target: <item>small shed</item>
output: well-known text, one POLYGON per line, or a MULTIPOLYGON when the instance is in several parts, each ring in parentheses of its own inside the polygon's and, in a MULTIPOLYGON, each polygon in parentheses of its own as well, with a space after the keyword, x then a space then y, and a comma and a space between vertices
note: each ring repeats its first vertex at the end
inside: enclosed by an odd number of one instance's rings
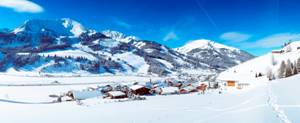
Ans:
POLYGON ((180 92, 179 91, 178 87, 163 87, 165 88, 160 88, 160 90, 159 94, 162 95, 176 94, 180 92))
POLYGON ((126 98, 127 96, 124 92, 120 91, 111 91, 107 93, 108 95, 107 94, 108 98, 113 99, 117 99, 126 98))
POLYGON ((142 85, 134 85, 130 87, 130 88, 134 94, 139 95, 150 95, 150 93, 151 95, 150 90, 152 90, 142 85))

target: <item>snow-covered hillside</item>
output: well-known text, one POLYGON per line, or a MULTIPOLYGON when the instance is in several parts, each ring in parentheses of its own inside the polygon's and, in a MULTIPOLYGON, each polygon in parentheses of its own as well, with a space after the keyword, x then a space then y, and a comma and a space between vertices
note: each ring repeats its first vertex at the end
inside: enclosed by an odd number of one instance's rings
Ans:
POLYGON ((250 82, 257 77, 258 74, 262 74, 260 75, 265 76, 269 73, 273 73, 271 74, 276 78, 278 78, 279 71, 282 61, 286 62, 285 63, 289 60, 292 64, 296 65, 298 60, 300 57, 300 41, 296 41, 289 44, 281 49, 277 50, 275 50, 267 54, 253 59, 245 62, 239 65, 233 67, 223 72, 219 75, 218 79, 223 80, 235 80, 245 82, 250 82))
POLYGON ((195 58, 200 62, 205 63, 212 67, 217 68, 220 70, 224 70, 231 67, 246 61, 250 59, 254 58, 254 56, 246 52, 236 48, 228 46, 209 40, 201 39, 203 40, 198 40, 192 41, 181 47, 174 49, 177 51, 188 56, 191 56, 195 58))
MULTIPOLYGON (((172 49, 153 41, 141 40, 134 36, 127 36, 121 32, 106 30, 108 31, 99 32, 95 30, 86 28, 78 22, 70 19, 48 20, 41 20, 36 19, 26 21, 24 24, 11 31, 4 31, 0 32, 0 72, 7 72, 34 73, 44 75, 64 74, 85 75, 97 74, 101 75, 157 75, 161 76, 182 74, 197 73, 200 78, 208 79, 227 68, 240 63, 251 58, 251 55, 247 56, 238 49, 232 48, 219 44, 210 42, 205 44, 193 44, 193 46, 201 47, 201 49, 197 48, 192 50, 187 53, 180 53, 172 49), (194 53, 195 50, 200 50, 202 52, 194 53), (207 62, 212 60, 217 63, 207 62), (191 72, 195 70, 199 72, 191 72)), ((186 49, 190 45, 186 45, 181 49, 186 49)))

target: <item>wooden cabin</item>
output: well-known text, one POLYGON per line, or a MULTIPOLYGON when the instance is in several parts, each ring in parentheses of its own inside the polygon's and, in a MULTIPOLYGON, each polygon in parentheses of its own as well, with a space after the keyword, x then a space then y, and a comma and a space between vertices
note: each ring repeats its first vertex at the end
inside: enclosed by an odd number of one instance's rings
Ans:
POLYGON ((134 93, 132 94, 141 95, 150 95, 150 93, 151 95, 150 90, 152 90, 142 85, 134 85, 130 87, 130 90, 134 93))
POLYGON ((106 94, 108 94, 107 97, 111 99, 120 99, 128 97, 127 96, 124 92, 120 91, 111 91, 106 94))
POLYGON ((237 81, 233 80, 227 80, 226 82, 228 87, 235 87, 237 83, 237 81))

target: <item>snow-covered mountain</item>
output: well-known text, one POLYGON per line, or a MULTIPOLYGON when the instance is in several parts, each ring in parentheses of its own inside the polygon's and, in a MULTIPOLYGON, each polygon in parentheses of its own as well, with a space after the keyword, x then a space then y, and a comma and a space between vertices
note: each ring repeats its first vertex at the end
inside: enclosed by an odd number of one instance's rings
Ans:
POLYGON ((177 51, 188 56, 191 56, 197 59, 198 62, 204 63, 209 65, 210 66, 219 70, 224 70, 231 67, 246 61, 250 59, 254 58, 254 56, 246 52, 239 49, 228 46, 209 40, 201 39, 203 40, 198 40, 192 41, 181 47, 174 49, 177 51))
POLYGON ((33 72, 41 74, 54 74, 56 73, 81 74, 148 74, 163 75, 176 74, 193 69, 199 71, 204 76, 210 74, 215 74, 227 67, 235 65, 253 57, 240 57, 238 48, 236 54, 232 54, 224 58, 224 54, 228 54, 229 50, 221 48, 211 50, 209 47, 200 49, 203 55, 202 59, 199 58, 201 54, 197 55, 190 54, 195 51, 194 49, 186 53, 180 53, 172 49, 153 41, 141 40, 133 36, 127 36, 119 32, 113 31, 107 31, 99 32, 95 30, 86 28, 76 21, 69 19, 60 19, 58 20, 28 20, 22 25, 15 29, 10 31, 6 30, 0 32, 0 70, 3 72, 17 71, 22 72, 33 72), (230 60, 239 62, 229 62, 225 67, 221 64, 216 65, 205 61, 205 59, 217 59, 210 57, 215 57, 215 53, 221 54, 221 60, 230 60))

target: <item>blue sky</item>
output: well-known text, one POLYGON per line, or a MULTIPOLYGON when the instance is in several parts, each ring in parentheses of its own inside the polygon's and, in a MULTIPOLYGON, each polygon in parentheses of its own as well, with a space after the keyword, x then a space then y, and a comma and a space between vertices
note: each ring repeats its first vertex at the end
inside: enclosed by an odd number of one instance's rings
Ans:
POLYGON ((192 40, 201 39, 208 39, 242 49, 256 55, 260 55, 279 47, 285 42, 292 40, 300 40, 300 21, 300 6, 300 1, 296 0, 30 0, 0 0, 0 28, 14 28, 21 24, 28 19, 49 19, 70 18, 78 21, 86 27, 95 29, 99 31, 108 29, 122 32, 128 35, 134 35, 142 39, 153 40, 168 46, 172 48, 180 46, 192 40))

